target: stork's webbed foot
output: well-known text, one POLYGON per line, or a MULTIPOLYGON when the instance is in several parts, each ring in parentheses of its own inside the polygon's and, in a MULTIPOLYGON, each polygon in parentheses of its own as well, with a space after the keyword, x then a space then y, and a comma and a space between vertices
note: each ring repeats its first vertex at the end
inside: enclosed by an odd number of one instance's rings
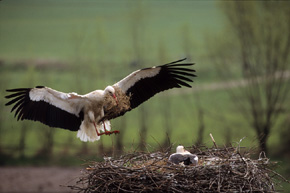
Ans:
POLYGON ((103 124, 104 128, 104 132, 99 132, 96 126, 95 121, 94 123, 94 127, 95 125, 96 132, 98 136, 105 135, 117 134, 121 131, 116 130, 112 131, 108 131, 105 126, 104 121, 103 124))
POLYGON ((98 137, 99 136, 104 135, 109 135, 110 136, 112 134, 117 134, 120 132, 118 130, 112 131, 106 131, 108 130, 105 131, 101 133, 97 132, 98 137))
POLYGON ((109 135, 114 134, 118 134, 120 132, 117 130, 111 131, 107 131, 107 130, 102 134, 109 135))

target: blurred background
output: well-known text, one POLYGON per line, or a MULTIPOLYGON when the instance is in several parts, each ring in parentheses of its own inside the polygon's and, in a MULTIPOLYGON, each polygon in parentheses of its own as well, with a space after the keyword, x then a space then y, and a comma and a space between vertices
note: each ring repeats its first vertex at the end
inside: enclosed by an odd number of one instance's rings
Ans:
POLYGON ((218 145, 222 147, 228 145, 239 145, 259 152, 264 150, 271 159, 279 161, 279 169, 289 176, 290 167, 286 160, 290 157, 289 147, 290 141, 289 85, 290 69, 289 63, 290 37, 290 2, 277 1, 130 1, 52 0, 48 1, 30 0, 1 0, 0 5, 0 93, 0 149, 0 165, 78 165, 88 159, 101 160, 103 155, 112 156, 134 151, 147 151, 182 144, 187 147, 193 145, 202 144, 211 147, 213 144, 208 134, 212 133, 218 145), (119 135, 103 136, 99 142, 85 143, 76 138, 76 133, 56 128, 50 128, 38 122, 26 121, 17 121, 10 112, 11 106, 6 106, 5 89, 44 85, 60 91, 84 94, 96 89, 103 89, 107 86, 116 82, 135 70, 171 62, 186 57, 188 62, 194 62, 197 76, 192 89, 177 89, 157 95, 138 108, 112 121, 112 129, 121 131, 119 135))

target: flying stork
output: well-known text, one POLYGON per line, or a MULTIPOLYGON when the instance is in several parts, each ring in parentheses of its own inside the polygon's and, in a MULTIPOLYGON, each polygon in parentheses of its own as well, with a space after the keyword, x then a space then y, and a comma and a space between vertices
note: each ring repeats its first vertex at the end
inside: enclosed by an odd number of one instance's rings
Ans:
POLYGON ((92 141, 99 140, 101 135, 109 135, 113 133, 119 133, 119 130, 111 131, 109 120, 123 115, 127 112, 139 106, 139 105, 158 93, 172 88, 191 87, 187 82, 193 82, 190 78, 195 77, 194 70, 187 67, 195 63, 180 63, 187 58, 183 59, 159 66, 137 70, 113 85, 107 87, 103 90, 96 90, 84 95, 80 95, 74 92, 70 93, 60 92, 45 86, 38 86, 34 88, 22 88, 5 90, 13 93, 4 98, 11 99, 6 105, 13 105, 11 112, 15 111, 14 117, 17 117, 17 120, 27 120, 38 121, 51 127, 67 129, 73 131, 78 131, 77 136, 81 141, 92 141))

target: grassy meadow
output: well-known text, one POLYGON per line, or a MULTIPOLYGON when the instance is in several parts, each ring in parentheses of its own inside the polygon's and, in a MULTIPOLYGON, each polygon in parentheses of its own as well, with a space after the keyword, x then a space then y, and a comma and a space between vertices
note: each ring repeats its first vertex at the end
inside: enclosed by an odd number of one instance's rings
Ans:
MULTIPOLYGON (((96 89, 103 89, 109 84, 113 84, 133 71, 143 67, 148 67, 162 64, 187 57, 190 62, 196 62, 194 68, 198 77, 194 79, 193 88, 170 91, 156 96, 143 104, 146 114, 146 123, 148 128, 146 140, 149 149, 158 148, 167 138, 165 130, 167 123, 172 130, 170 141, 174 147, 179 144, 189 146, 196 143, 198 139, 198 129, 200 124, 199 109, 203 110, 204 131, 202 140, 205 145, 213 146, 208 133, 213 134, 218 145, 224 145, 231 142, 235 145, 243 138, 241 146, 255 149, 258 145, 255 133, 233 104, 226 89, 210 89, 211 85, 222 82, 208 56, 205 43, 209 34, 219 32, 224 24, 224 17, 215 1, 147 1, 142 3, 133 1, 93 1, 59 0, 41 1, 32 0, 24 1, 19 0, 7 1, 0 1, 0 59, 1 93, 0 142, 1 152, 14 158, 19 158, 20 137, 24 127, 26 133, 24 151, 24 157, 31 157, 41 153, 42 146, 46 141, 47 135, 51 130, 53 135, 53 157, 63 159, 57 163, 77 162, 83 159, 81 155, 84 148, 89 152, 88 156, 99 157, 100 148, 105 148, 108 155, 112 155, 116 147, 117 136, 103 136, 99 142, 85 144, 76 138, 76 133, 60 129, 52 129, 39 123, 29 121, 17 122, 10 112, 11 107, 3 106, 8 101, 3 97, 7 94, 4 89, 44 85, 65 92, 76 92, 82 95, 96 89), (64 157, 76 156, 67 161, 64 157)), ((123 150, 128 151, 137 150, 140 137, 140 122, 141 112, 138 108, 117 119, 112 121, 112 128, 123 133, 123 150)), ((268 139, 270 153, 274 154, 276 149, 281 145, 280 134, 284 128, 283 123, 286 115, 282 115, 268 139)))

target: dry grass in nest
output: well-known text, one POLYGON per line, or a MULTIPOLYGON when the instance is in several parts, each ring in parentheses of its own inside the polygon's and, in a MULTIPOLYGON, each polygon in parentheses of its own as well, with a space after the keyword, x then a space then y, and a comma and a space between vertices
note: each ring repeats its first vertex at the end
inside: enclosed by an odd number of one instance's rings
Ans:
POLYGON ((80 178, 76 185, 70 188, 86 193, 91 192, 276 192, 275 185, 275 180, 285 180, 282 176, 270 169, 271 163, 268 158, 260 156, 260 158, 256 160, 251 159, 248 153, 239 153, 235 147, 218 148, 192 147, 187 149, 191 152, 197 154, 199 158, 199 162, 197 166, 187 166, 175 165, 168 162, 169 152, 141 153, 137 153, 127 154, 118 158, 105 158, 103 162, 92 163, 86 170, 86 174, 80 178))
POLYGON ((123 91, 119 88, 114 86, 116 96, 118 101, 118 105, 116 105, 116 101, 111 97, 109 97, 109 96, 105 98, 106 104, 106 106, 104 106, 105 116, 106 117, 103 117, 101 121, 103 120, 110 119, 114 118, 120 114, 121 115, 123 115, 129 108, 130 110, 130 96, 128 96, 122 92, 123 91))

